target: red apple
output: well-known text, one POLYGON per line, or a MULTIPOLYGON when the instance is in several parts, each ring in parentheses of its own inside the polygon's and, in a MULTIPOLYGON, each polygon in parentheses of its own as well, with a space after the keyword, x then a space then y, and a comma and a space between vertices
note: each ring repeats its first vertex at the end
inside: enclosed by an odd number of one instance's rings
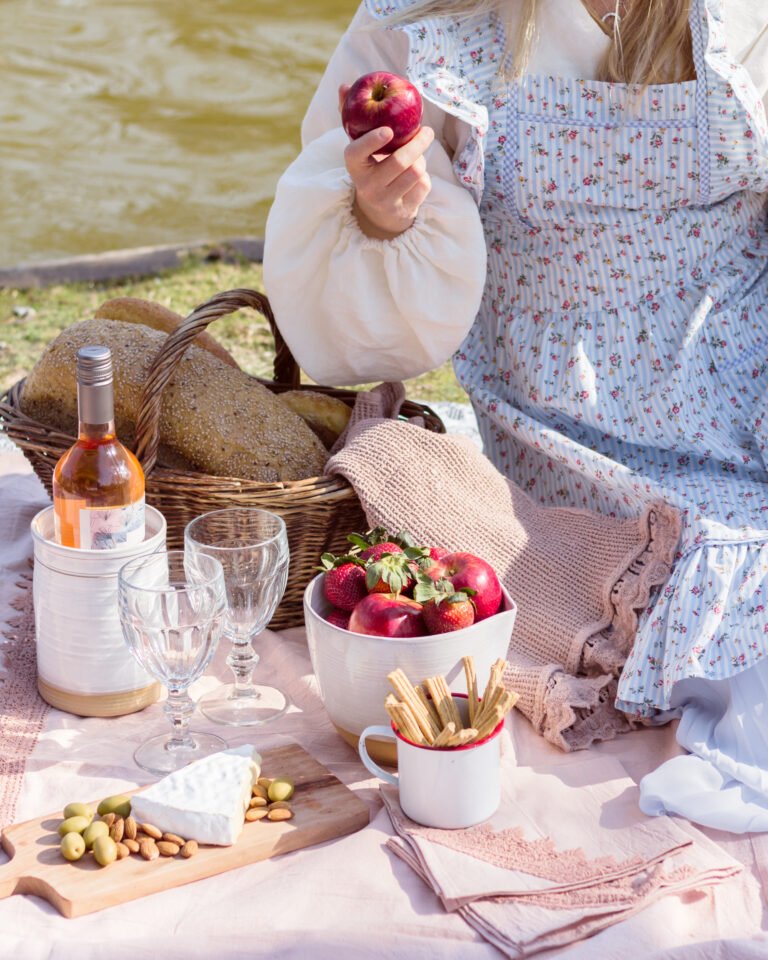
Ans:
POLYGON ((455 552, 446 554, 424 571, 430 579, 437 580, 447 579, 452 583, 456 593, 466 589, 475 592, 471 595, 476 611, 475 621, 484 619, 498 612, 502 597, 501 586, 493 568, 484 560, 468 552, 455 552))
POLYGON ((376 128, 389 127, 393 132, 393 138, 376 152, 383 154, 390 154, 413 138, 420 127, 423 110, 422 99, 417 89, 406 79, 398 75, 383 71, 377 71, 359 77, 346 94, 342 108, 342 124, 347 134, 353 140, 376 128))
POLYGON ((351 631, 368 635, 387 637, 417 637, 426 635, 426 628, 422 618, 422 604, 401 595, 380 593, 371 593, 358 603, 352 612, 348 628, 351 631))

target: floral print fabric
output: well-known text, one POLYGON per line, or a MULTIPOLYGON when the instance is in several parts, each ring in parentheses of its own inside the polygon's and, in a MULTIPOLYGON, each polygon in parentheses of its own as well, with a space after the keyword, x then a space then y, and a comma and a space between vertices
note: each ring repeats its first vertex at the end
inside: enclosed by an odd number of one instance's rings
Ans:
MULTIPOLYGON (((425 96, 470 125, 471 135, 453 164, 457 175, 478 202, 488 247, 487 281, 481 313, 454 360, 457 374, 475 406, 486 451, 495 464, 542 504, 577 506, 628 517, 659 496, 682 510, 685 525, 673 576, 642 617, 635 643, 620 677, 617 706, 631 714, 648 716, 669 707, 672 688, 683 677, 725 678, 758 662, 768 653, 768 229, 768 133, 762 104, 744 69, 733 61, 723 43, 718 2, 693 0, 691 23, 697 80, 637 89, 620 84, 533 75, 505 85, 497 75, 504 44, 503 28, 494 17, 425 20, 403 27, 410 39, 409 75, 425 96)), ((371 13, 383 17, 411 0, 382 4, 367 0, 371 13)))

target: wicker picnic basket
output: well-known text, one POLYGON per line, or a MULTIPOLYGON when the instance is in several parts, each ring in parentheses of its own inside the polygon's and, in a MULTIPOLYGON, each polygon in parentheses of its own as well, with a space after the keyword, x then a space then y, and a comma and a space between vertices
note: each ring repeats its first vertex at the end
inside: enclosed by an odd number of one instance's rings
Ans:
MULTIPOLYGON (((279 333, 267 298, 256 290, 238 289, 217 294, 196 308, 165 341, 152 365, 145 385, 137 424, 134 450, 144 469, 146 480, 146 501, 166 516, 169 548, 183 545, 183 529, 191 519, 211 510, 234 506, 258 507, 279 514, 286 522, 291 559, 285 596, 270 625, 274 630, 303 624, 302 594, 306 585, 315 574, 320 555, 326 551, 341 553, 347 549, 346 534, 366 529, 364 512, 350 483, 339 477, 318 476, 296 481, 263 482, 168 469, 156 464, 161 395, 188 346, 212 321, 245 307, 253 308, 267 319, 275 341, 274 380, 258 380, 275 393, 299 388, 329 394, 353 406, 357 391, 320 386, 301 386, 299 367, 279 333)), ((58 459, 74 443, 74 438, 26 417, 19 408, 23 379, 0 397, 0 427, 23 451, 50 494, 53 469, 58 459)), ((428 406, 407 400, 401 410, 401 417, 423 416, 427 429, 444 433, 443 422, 428 406)))

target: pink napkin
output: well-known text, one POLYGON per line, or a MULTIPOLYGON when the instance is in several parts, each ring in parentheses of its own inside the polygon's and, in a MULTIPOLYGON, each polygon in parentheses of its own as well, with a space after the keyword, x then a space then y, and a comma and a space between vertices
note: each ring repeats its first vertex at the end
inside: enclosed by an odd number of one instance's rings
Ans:
POLYGON ((629 917, 665 895, 697 889, 736 876, 742 865, 686 822, 664 817, 648 819, 637 811, 636 788, 619 763, 600 758, 601 779, 595 779, 596 765, 588 760, 576 770, 557 767, 536 770, 505 764, 503 801, 499 811, 489 822, 464 830, 447 831, 419 826, 403 814, 395 788, 382 787, 382 795, 397 835, 386 842, 387 848, 412 868, 439 898, 447 910, 456 912, 479 933, 509 957, 523 957, 581 940, 629 917))

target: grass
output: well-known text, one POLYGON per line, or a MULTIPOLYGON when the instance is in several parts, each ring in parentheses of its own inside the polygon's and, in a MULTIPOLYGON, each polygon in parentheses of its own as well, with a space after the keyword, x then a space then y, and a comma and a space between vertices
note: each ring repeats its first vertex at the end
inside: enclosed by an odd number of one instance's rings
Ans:
MULTIPOLYGON (((154 301, 183 315, 217 292, 242 287, 263 290, 261 266, 250 263, 230 263, 189 258, 177 268, 157 276, 115 282, 69 284, 22 290, 0 288, 0 391, 6 389, 29 372, 47 343, 63 329, 75 322, 88 318, 101 303, 113 297, 132 296, 154 301)), ((266 321, 252 311, 240 311, 217 321, 209 330, 234 356, 243 369, 256 376, 272 377, 273 341, 266 321)), ((436 370, 405 382, 409 398, 429 403, 435 401, 464 401, 466 397, 456 379, 450 364, 446 363, 436 370)))

